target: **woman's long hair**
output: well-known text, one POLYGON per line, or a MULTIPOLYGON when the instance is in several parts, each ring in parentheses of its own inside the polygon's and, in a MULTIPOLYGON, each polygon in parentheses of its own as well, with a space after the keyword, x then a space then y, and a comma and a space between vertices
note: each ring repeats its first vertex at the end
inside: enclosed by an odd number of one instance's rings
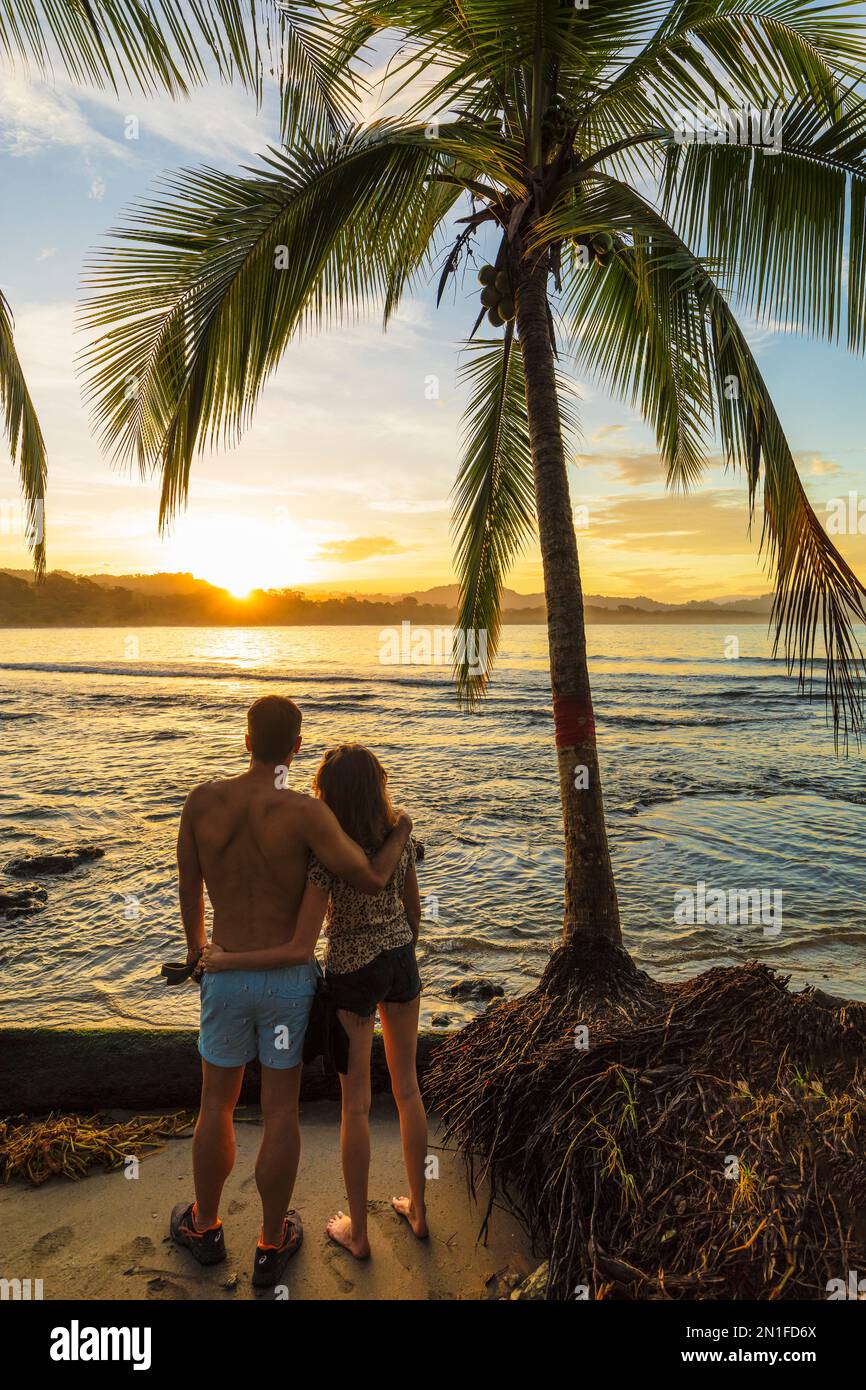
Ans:
POLYGON ((378 849, 387 837, 396 822, 396 815, 387 790, 387 773, 375 755, 367 748, 358 744, 345 744, 329 749, 324 755, 314 778, 313 789, 317 797, 323 800, 333 812, 345 833, 365 848, 378 849))

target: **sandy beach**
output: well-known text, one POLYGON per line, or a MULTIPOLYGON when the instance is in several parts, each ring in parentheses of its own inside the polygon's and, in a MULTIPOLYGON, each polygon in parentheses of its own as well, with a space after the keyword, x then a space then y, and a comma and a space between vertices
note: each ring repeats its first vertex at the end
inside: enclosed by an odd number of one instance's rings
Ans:
MULTIPOLYGON (((5 1232, 2 1276, 43 1280, 44 1299, 178 1300, 272 1298, 271 1293, 254 1295, 249 1278, 260 1213, 252 1170, 261 1131, 254 1111, 237 1123, 238 1159, 225 1190, 223 1209, 228 1257, 223 1265, 204 1270, 166 1238, 170 1207, 191 1193, 190 1131, 141 1163, 138 1180, 127 1179, 121 1170, 106 1174, 97 1170, 79 1183, 57 1178, 36 1189, 16 1183, 0 1190, 0 1226, 5 1232)), ((467 1196, 464 1165, 456 1154, 438 1147, 434 1130, 430 1152, 439 1158, 439 1179, 430 1183, 431 1240, 419 1243, 390 1208, 389 1197, 405 1190, 398 1127, 393 1104, 385 1097, 375 1099, 371 1115, 372 1150, 370 1238, 374 1256, 362 1264, 325 1239, 324 1223, 345 1201, 338 1151, 339 1106, 327 1101, 302 1106, 302 1157, 294 1201, 304 1218, 305 1244, 286 1273, 290 1300, 443 1300, 483 1298, 490 1277, 507 1270, 523 1276, 538 1266, 517 1223, 503 1211, 495 1211, 486 1245, 476 1243, 482 1212, 467 1196)))

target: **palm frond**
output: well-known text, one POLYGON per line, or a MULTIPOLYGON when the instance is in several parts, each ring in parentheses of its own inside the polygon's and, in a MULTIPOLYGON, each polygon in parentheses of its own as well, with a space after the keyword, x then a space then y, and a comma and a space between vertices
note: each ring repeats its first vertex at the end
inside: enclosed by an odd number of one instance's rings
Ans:
POLYGON ((828 121, 807 95, 799 96, 777 115, 783 148, 777 153, 749 145, 671 145, 667 156, 665 206, 686 241, 703 237, 708 258, 727 266, 738 297, 756 316, 780 319, 813 334, 836 339, 846 315, 849 348, 863 351, 866 341, 866 100, 846 93, 844 110, 828 121), (847 307, 843 289, 847 265, 847 307))
POLYGON ((866 590, 822 528, 801 483, 787 439, 765 383, 732 310, 708 270, 649 203, 634 190, 610 181, 620 206, 632 202, 635 238, 650 237, 680 261, 682 283, 706 320, 710 344, 711 375, 723 448, 729 464, 746 474, 751 509, 761 500, 763 508, 762 548, 775 575, 773 615, 776 650, 783 650, 789 671, 796 674, 800 689, 812 696, 816 666, 823 671, 824 696, 837 743, 860 735, 864 727, 863 657, 853 626, 866 620, 866 590))
POLYGON ((812 0, 677 0, 642 50, 599 92, 598 105, 613 108, 639 90, 652 99, 659 115, 706 102, 728 104, 786 102, 794 92, 808 92, 826 114, 831 114, 837 102, 839 81, 862 75, 864 57, 862 21, 854 12, 858 0, 835 0, 817 7, 812 0))
POLYGON ((347 131, 357 122, 360 112, 360 100, 367 92, 366 84, 353 65, 353 60, 362 44, 353 33, 351 20, 344 17, 342 8, 331 4, 299 3, 295 0, 278 0, 278 18, 274 28, 278 39, 277 70, 280 79, 281 113, 281 132, 284 142, 291 144, 296 137, 316 143, 347 131))
MULTIPOLYGON (((49 78, 58 67, 79 84, 115 87, 124 84, 148 93, 165 90, 177 95, 206 77, 206 56, 218 64, 223 75, 234 75, 255 88, 261 79, 256 48, 245 29, 252 10, 245 0, 201 0, 185 7, 159 0, 147 5, 137 0, 0 0, 0 48, 10 61, 49 78)), ((275 2, 266 7, 274 20, 279 16, 275 2)))
MULTIPOLYGON (((829 94, 828 73, 854 78, 861 76, 864 56, 862 19, 857 0, 833 0, 817 5, 811 0, 723 0, 719 3, 691 0, 683 22, 715 61, 736 78, 746 92, 749 88, 749 69, 761 84, 765 95, 784 95, 786 91, 808 88, 816 99, 829 94)), ((757 96, 761 89, 755 85, 751 89, 757 96)))
POLYGON ((37 578, 44 573, 46 551, 44 529, 44 514, 47 468, 45 443, 14 344, 12 315, 5 298, 0 293, 0 402, 5 430, 13 463, 17 467, 27 510, 27 534, 37 578))
POLYGON ((746 471, 752 502, 756 498, 763 467, 763 546, 776 573, 772 618, 775 625, 775 648, 784 651, 789 671, 796 674, 800 688, 811 697, 816 663, 823 669, 825 697, 833 722, 835 741, 847 745, 849 734, 859 739, 864 727, 863 655, 852 624, 866 622, 866 590, 825 532, 803 488, 785 433, 757 364, 727 303, 708 277, 698 271, 695 289, 706 305, 713 338, 723 442, 727 458, 746 471), (736 394, 727 388, 736 383, 736 394))
POLYGON ((336 7, 313 0, 159 0, 0 0, 0 51, 9 62, 46 79, 60 69, 77 83, 102 88, 137 90, 150 95, 164 90, 177 97, 208 81, 214 70, 224 81, 238 80, 261 101, 267 75, 279 85, 282 133, 288 140, 301 130, 310 138, 340 131, 356 118, 361 87, 359 76, 349 66, 336 7))
POLYGON ((535 517, 533 476, 522 360, 510 324, 503 338, 495 343, 479 340, 464 346, 470 355, 460 374, 470 393, 465 412, 462 460, 455 486, 452 523, 455 534, 455 564, 459 581, 458 630, 463 635, 454 664, 459 699, 471 709, 484 693, 498 645, 501 622, 501 591, 510 565, 532 534, 535 517))
POLYGON ((576 253, 566 254, 567 273, 561 310, 576 363, 616 395, 638 409, 654 429, 670 485, 685 488, 695 483, 703 472, 713 425, 712 377, 709 342, 704 315, 691 290, 692 252, 675 249, 669 238, 635 226, 631 200, 620 198, 617 187, 601 179, 579 201, 567 197, 537 226, 534 246, 540 247, 551 241, 615 229, 618 239, 617 249, 605 273, 583 264, 576 253))
POLYGON ((83 357, 95 422, 110 453, 162 472, 161 522, 165 522, 186 496, 192 458, 207 443, 236 442, 250 418, 264 383, 276 367, 289 341, 301 328, 348 320, 378 304, 392 311, 402 289, 423 259, 418 229, 433 233, 434 212, 445 215, 450 200, 430 197, 430 180, 450 163, 443 148, 455 134, 446 129, 441 142, 427 138, 422 128, 381 124, 345 136, 326 147, 306 146, 269 154, 262 168, 240 177, 209 169, 178 175, 161 201, 134 209, 131 221, 115 233, 119 244, 95 261, 88 281, 94 290, 84 309, 84 324, 99 335, 83 357))
MULTIPOLYGON (((535 520, 535 494, 522 357, 509 323, 500 342, 477 340, 463 345, 470 355, 461 371, 461 382, 470 391, 463 419, 462 459, 454 490, 452 525, 455 538, 455 566, 459 581, 458 630, 462 635, 454 668, 459 698, 468 709, 474 707, 486 691, 501 632, 501 591, 511 565, 532 536, 535 520), (470 659, 481 651, 486 655, 483 665, 470 659)), ((561 373, 557 377, 560 419, 566 448, 577 427, 573 387, 561 373)))
POLYGON ((523 107, 525 135, 530 138, 550 94, 579 82, 588 87, 612 53, 628 52, 649 21, 669 0, 595 0, 586 8, 556 0, 517 0, 505 7, 500 0, 409 0, 383 0, 383 4, 361 2, 360 9, 400 35, 399 59, 392 66, 406 88, 424 78, 425 92, 407 114, 417 120, 426 112, 450 111, 458 102, 464 114, 472 108, 501 111, 512 134, 520 124, 518 107, 523 107))

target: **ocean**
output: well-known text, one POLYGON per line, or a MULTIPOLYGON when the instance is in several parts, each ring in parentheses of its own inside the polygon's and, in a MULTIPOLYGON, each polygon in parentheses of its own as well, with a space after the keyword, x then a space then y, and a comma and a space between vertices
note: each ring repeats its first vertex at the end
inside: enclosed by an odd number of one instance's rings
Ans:
MULTIPOLYGON (((382 664, 383 634, 376 627, 3 630, 0 639, 0 868, 17 853, 62 845, 97 844, 106 856, 66 877, 45 880, 48 905, 31 917, 0 923, 0 1023, 185 1026, 196 1022, 197 990, 166 991, 157 973, 160 961, 183 955, 174 879, 175 826, 186 792, 195 782, 244 769, 244 710, 261 693, 285 692, 304 709, 303 747, 291 771, 292 786, 306 791, 323 748, 342 740, 368 743, 387 766, 396 800, 410 809, 427 855, 418 873, 425 912, 421 935, 422 1021, 446 1014, 455 1024, 485 1006, 450 994, 459 981, 486 978, 512 994, 529 989, 542 971, 561 922, 561 834, 544 627, 508 626, 487 702, 474 714, 461 713, 445 666, 382 664)), ((836 755, 821 704, 807 704, 770 650, 763 626, 590 626, 589 646, 608 818, 626 945, 640 966, 666 979, 684 978, 711 966, 759 959, 791 975, 793 988, 815 984, 831 992, 865 999, 863 905, 866 890, 866 768, 861 754, 836 755)))

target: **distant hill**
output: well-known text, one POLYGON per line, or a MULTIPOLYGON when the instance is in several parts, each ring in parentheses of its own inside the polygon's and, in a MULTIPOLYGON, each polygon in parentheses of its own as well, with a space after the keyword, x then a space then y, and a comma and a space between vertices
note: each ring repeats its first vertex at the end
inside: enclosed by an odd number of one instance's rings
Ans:
MULTIPOLYGON (((457 586, 444 586, 399 597, 392 595, 352 595, 313 597, 296 590, 256 591, 245 599, 236 599, 227 592, 191 575, 78 576, 54 570, 37 586, 27 571, 0 571, 0 627, 323 625, 393 625, 408 620, 417 625, 451 625, 456 619, 457 586)), ((587 599, 584 612, 588 623, 635 623, 764 622, 769 611, 769 596, 732 601, 696 601, 683 605, 671 605, 644 598, 626 600, 592 596, 587 599)), ((545 622, 543 594, 525 595, 507 590, 503 614, 505 624, 545 622)))
MULTIPOLYGON (((84 579, 102 588, 122 588, 132 592, 160 596, 202 594, 209 590, 224 593, 228 593, 187 572, 171 573, 108 575, 102 573, 83 575, 76 575, 66 571, 59 570, 52 573, 67 579, 84 579)), ((30 571, 5 571, 19 578, 30 580, 30 571)))
MULTIPOLYGON (((772 593, 756 597, 740 597, 693 600, 684 603, 672 604, 642 596, 622 598, 587 594, 585 602, 587 608, 619 612, 623 609, 662 614, 674 612, 693 611, 712 615, 719 610, 769 615, 772 603, 772 593)), ((458 585, 451 584, 437 586, 424 590, 409 591, 403 596, 424 604, 444 605, 456 609, 458 598, 458 585)), ((504 612, 515 612, 545 608, 544 593, 522 594, 505 587, 502 594, 504 612)), ((372 601, 395 602, 395 594, 369 593, 362 596, 372 601)), ((330 596, 339 598, 353 597, 350 592, 337 591, 330 596)))
POLYGON ((87 576, 92 582, 108 587, 121 587, 134 592, 156 595, 167 595, 201 593, 214 587, 203 580, 195 578, 191 573, 160 573, 111 576, 97 574, 87 576))
MULTIPOLYGON (((411 596, 421 603, 441 603, 451 607, 456 607, 458 600, 458 585, 440 585, 424 591, 412 591, 411 596)), ((545 602, 543 593, 521 594, 506 587, 503 591, 503 608, 508 611, 517 611, 536 608, 544 608, 545 602)))

